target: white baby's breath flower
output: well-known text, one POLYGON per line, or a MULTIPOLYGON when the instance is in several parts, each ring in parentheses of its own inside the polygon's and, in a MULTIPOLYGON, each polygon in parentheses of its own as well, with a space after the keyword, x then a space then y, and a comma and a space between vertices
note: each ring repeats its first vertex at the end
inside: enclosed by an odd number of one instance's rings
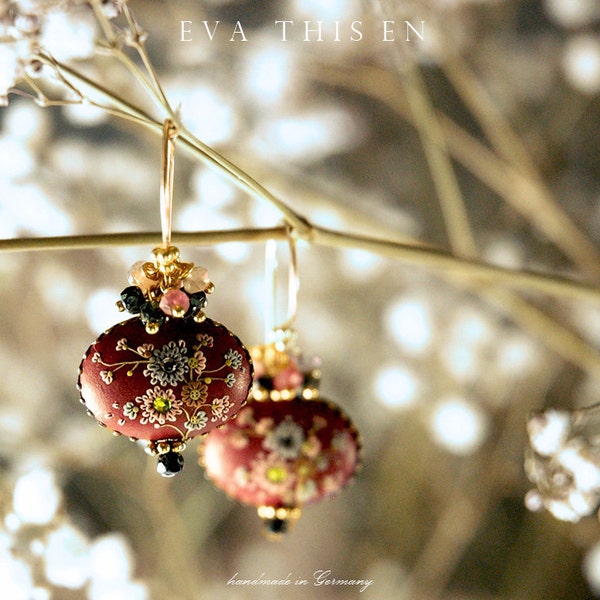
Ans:
POLYGON ((92 56, 95 50, 96 28, 96 23, 91 12, 80 10, 66 12, 58 11, 49 13, 45 16, 40 37, 40 45, 45 49, 55 58, 60 61, 85 58, 92 56))
POLYGON ((5 97, 11 87, 15 85, 17 81, 20 77, 22 72, 22 66, 20 62, 16 46, 12 44, 0 44, 0 97, 5 97))

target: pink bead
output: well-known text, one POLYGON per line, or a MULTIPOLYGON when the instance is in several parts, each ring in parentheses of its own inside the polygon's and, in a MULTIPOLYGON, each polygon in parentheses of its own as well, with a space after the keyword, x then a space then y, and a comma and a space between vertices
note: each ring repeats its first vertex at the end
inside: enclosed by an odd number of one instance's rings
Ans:
POLYGON ((183 282, 183 287, 185 291, 191 294, 206 290, 210 282, 207 269, 201 266, 195 266, 188 277, 183 282))
POLYGON ((298 388, 303 382, 304 376, 293 362, 290 365, 278 373, 273 378, 273 387, 277 390, 291 389, 292 390, 298 388))
POLYGON ((189 298, 182 290, 172 288, 166 291, 163 295, 159 303, 160 308, 166 315, 177 317, 182 317, 187 311, 190 305, 189 298))

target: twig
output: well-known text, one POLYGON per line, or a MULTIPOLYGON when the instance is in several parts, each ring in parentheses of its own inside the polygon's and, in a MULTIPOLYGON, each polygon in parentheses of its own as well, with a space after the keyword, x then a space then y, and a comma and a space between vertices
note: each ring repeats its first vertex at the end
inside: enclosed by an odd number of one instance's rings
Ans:
MULTIPOLYGON (((184 127, 179 130, 177 142, 192 156, 213 167, 217 167, 221 173, 251 196, 261 201, 267 201, 275 207, 292 228, 305 238, 309 235, 311 228, 305 219, 286 204, 267 190, 248 174, 210 147, 199 140, 184 127)), ((67 65, 53 59, 46 54, 41 53, 37 56, 42 61, 55 67, 64 78, 68 78, 90 89, 118 109, 117 116, 140 123, 157 135, 162 136, 163 123, 154 119, 143 110, 105 87, 91 80, 67 65)))
MULTIPOLYGON (((595 278, 600 275, 600 251, 557 205, 548 190, 537 180, 531 179, 491 152, 488 148, 445 115, 438 115, 445 132, 444 137, 452 155, 483 182, 520 213, 560 249, 584 272, 595 278)), ((319 68, 313 64, 309 75, 328 85, 336 85, 379 100, 389 106, 410 123, 412 119, 402 89, 395 75, 377 67, 358 66, 348 69, 339 66, 325 65, 319 68)))
POLYGON ((450 244, 453 254, 472 259, 477 256, 477 248, 471 229, 464 201, 449 155, 447 146, 419 69, 409 52, 400 53, 399 46, 394 46, 395 56, 402 64, 400 81, 406 97, 412 119, 420 138, 437 194, 450 244))
MULTIPOLYGON (((470 281, 475 283, 529 291, 596 303, 600 302, 600 289, 587 284, 549 274, 503 268, 478 261, 459 258, 432 248, 333 230, 312 224, 308 238, 312 244, 335 248, 353 248, 375 253, 416 267, 425 268, 451 276, 460 281, 470 281)), ((0 239, 0 252, 52 251, 130 246, 155 245, 161 240, 161 232, 120 233, 28 238, 0 239)), ((173 243, 181 245, 212 245, 231 242, 263 242, 270 239, 285 240, 288 235, 288 227, 277 227, 265 229, 245 229, 192 232, 173 232, 173 243)), ((305 240, 295 229, 291 234, 305 240)))

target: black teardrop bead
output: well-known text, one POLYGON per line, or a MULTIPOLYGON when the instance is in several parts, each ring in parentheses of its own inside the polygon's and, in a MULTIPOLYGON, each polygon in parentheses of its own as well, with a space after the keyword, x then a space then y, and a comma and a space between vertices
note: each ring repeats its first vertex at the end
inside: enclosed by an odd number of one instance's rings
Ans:
POLYGON ((166 320, 166 316, 164 312, 159 308, 159 303, 154 301, 150 301, 142 304, 140 308, 140 317, 144 325, 149 323, 153 323, 159 325, 163 324, 166 320))
POLYGON ((139 314, 141 307, 146 301, 143 291, 138 286, 129 286, 122 291, 120 296, 124 307, 130 314, 139 314))
POLYGON ((185 318, 192 317, 199 313, 206 305, 206 296, 205 292, 201 291, 192 294, 188 294, 190 302, 189 308, 185 315, 185 318))
POLYGON ((265 520, 265 526, 267 533, 274 534, 285 534, 288 529, 288 523, 286 520, 275 517, 270 519, 265 520))
POLYGON ((164 477, 173 477, 183 470, 184 466, 184 457, 178 452, 170 451, 164 454, 158 456, 157 472, 164 477))

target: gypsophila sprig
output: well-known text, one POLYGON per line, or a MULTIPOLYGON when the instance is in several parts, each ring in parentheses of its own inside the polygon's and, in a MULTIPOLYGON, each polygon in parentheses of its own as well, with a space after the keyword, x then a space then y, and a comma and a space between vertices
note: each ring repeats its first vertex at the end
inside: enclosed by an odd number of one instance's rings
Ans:
MULTIPOLYGON (((98 40, 102 34, 91 2, 78 1, 29 0, 13 2, 3 2, 0 8, 0 103, 4 105, 8 104, 8 96, 19 83, 26 82, 32 78, 49 77, 60 82, 62 77, 57 77, 52 68, 48 68, 48 62, 40 60, 40 54, 52 57, 52 60, 67 62, 73 60, 90 59, 96 53, 98 40)), ((110 19, 119 16, 124 2, 115 0, 110 2, 99 2, 104 19, 110 19)), ((40 88, 30 85, 40 99, 40 88)))

